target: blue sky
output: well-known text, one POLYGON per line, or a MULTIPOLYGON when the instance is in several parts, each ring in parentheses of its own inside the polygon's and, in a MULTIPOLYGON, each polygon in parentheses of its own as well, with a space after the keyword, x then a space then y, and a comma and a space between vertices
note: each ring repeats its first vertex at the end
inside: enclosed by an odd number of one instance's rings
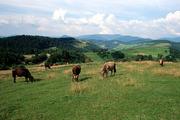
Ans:
POLYGON ((43 35, 48 36, 57 36, 68 35, 75 36, 87 34, 117 34, 137 36, 152 38, 173 37, 180 36, 180 0, 87 0, 89 1, 83 0, 33 0, 29 1, 25 0, 0 0, 0 36, 5 36, 21 34, 43 35))

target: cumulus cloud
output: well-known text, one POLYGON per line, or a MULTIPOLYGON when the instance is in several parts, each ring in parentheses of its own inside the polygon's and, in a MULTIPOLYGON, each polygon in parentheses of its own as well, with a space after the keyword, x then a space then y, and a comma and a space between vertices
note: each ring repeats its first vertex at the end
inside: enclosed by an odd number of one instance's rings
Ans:
POLYGON ((97 25, 102 24, 103 21, 104 23, 105 15, 106 14, 102 14, 98 13, 96 14, 90 18, 89 18, 88 22, 91 24, 93 24, 97 25))
POLYGON ((70 14, 69 11, 60 8, 53 11, 52 17, 42 17, 31 15, 17 15, 11 16, 1 15, 0 18, 0 26, 4 25, 8 25, 12 27, 14 26, 18 26, 25 25, 32 26, 37 29, 37 33, 41 33, 46 32, 48 36, 49 35, 59 35, 66 34, 70 35, 91 34, 97 33, 102 34, 120 34, 137 36, 153 38, 158 38, 168 36, 175 36, 180 35, 180 11, 177 11, 169 13, 165 16, 161 18, 149 20, 122 20, 118 17, 113 14, 97 13, 93 15, 89 16, 75 17, 70 16, 66 16, 66 14, 70 14))
POLYGON ((8 21, 4 19, 0 19, 0 25, 3 24, 8 24, 9 22, 8 21))
POLYGON ((52 19, 55 20, 60 20, 64 21, 65 20, 65 16, 67 12, 68 11, 60 8, 58 9, 56 9, 53 13, 52 19))
POLYGON ((175 11, 177 12, 167 14, 165 17, 157 19, 145 21, 139 20, 121 20, 116 17, 112 14, 110 15, 106 15, 100 23, 98 27, 102 28, 100 29, 102 30, 98 33, 118 33, 122 34, 138 36, 154 38, 158 38, 164 36, 173 36, 180 35, 180 11, 175 11))

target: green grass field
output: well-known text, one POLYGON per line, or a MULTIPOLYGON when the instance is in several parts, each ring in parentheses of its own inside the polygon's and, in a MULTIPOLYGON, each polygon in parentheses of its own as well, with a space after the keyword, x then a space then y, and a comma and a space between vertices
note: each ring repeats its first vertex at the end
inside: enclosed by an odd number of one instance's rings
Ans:
POLYGON ((93 60, 91 61, 98 62, 102 62, 103 60, 100 56, 96 55, 98 54, 94 52, 86 52, 85 55, 90 58, 93 60))
POLYGON ((18 78, 16 85, 12 82, 12 78, 9 71, 0 71, 0 119, 3 120, 180 120, 180 63, 165 63, 165 67, 161 67, 155 62, 150 62, 131 62, 117 63, 117 72, 115 76, 111 76, 103 80, 99 72, 103 63, 97 63, 97 62, 85 64, 81 64, 82 68, 82 71, 80 75, 80 82, 76 83, 71 82, 71 65, 55 67, 51 70, 44 71, 44 68, 32 66, 30 70, 32 74, 38 81, 31 83, 24 82, 24 78, 18 78))
POLYGON ((161 43, 157 44, 147 45, 133 46, 129 46, 129 49, 128 47, 125 49, 120 50, 124 53, 126 54, 124 55, 130 56, 139 55, 137 54, 152 55, 153 57, 157 57, 158 54, 161 54, 165 56, 169 54, 169 48, 170 44, 168 43, 161 43))

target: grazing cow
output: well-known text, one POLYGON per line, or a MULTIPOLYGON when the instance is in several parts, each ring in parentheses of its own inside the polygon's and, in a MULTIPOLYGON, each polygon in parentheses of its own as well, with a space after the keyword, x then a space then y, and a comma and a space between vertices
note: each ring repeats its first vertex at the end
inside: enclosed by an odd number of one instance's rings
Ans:
POLYGON ((50 70, 52 65, 53 64, 51 64, 47 62, 44 63, 45 69, 49 68, 50 70))
POLYGON ((12 70, 12 75, 14 79, 14 83, 16 83, 16 76, 21 77, 25 77, 26 82, 28 82, 28 78, 29 80, 29 81, 33 82, 34 80, 33 76, 31 74, 27 68, 23 67, 17 67, 12 70))
POLYGON ((165 60, 161 59, 160 58, 159 63, 163 68, 164 62, 164 61, 165 60))
POLYGON ((81 66, 79 65, 75 65, 77 66, 73 66, 72 71, 73 75, 72 78, 73 82, 74 80, 77 81, 78 81, 79 75, 81 71, 81 66))
POLYGON ((103 66, 101 70, 101 73, 103 77, 107 76, 106 77, 108 76, 108 72, 111 71, 111 76, 114 71, 114 76, 116 72, 116 66, 115 62, 106 62, 103 66))

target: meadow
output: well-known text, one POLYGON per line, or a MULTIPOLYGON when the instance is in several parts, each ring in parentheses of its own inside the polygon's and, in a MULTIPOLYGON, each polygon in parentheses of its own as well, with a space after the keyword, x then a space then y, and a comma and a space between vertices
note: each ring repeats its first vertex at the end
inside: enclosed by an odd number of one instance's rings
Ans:
POLYGON ((163 54, 161 55, 167 56, 169 53, 169 48, 170 44, 166 43, 160 43, 158 44, 149 45, 145 45, 137 46, 133 47, 122 50, 122 52, 126 54, 128 56, 133 56, 138 54, 145 55, 152 55, 153 57, 157 57, 158 54, 163 54))
POLYGON ((96 62, 81 64, 82 68, 82 71, 80 75, 80 82, 74 83, 71 80, 71 69, 73 65, 69 64, 69 65, 54 66, 51 70, 46 70, 42 67, 35 66, 28 66, 29 70, 37 81, 33 83, 26 83, 24 78, 18 78, 16 84, 13 83, 10 70, 6 71, 0 71, 0 120, 180 120, 180 63, 165 62, 165 67, 160 67, 157 62, 146 61, 142 62, 121 62, 117 63, 117 71, 116 75, 103 79, 100 74, 100 69, 103 63, 104 62, 96 62))

